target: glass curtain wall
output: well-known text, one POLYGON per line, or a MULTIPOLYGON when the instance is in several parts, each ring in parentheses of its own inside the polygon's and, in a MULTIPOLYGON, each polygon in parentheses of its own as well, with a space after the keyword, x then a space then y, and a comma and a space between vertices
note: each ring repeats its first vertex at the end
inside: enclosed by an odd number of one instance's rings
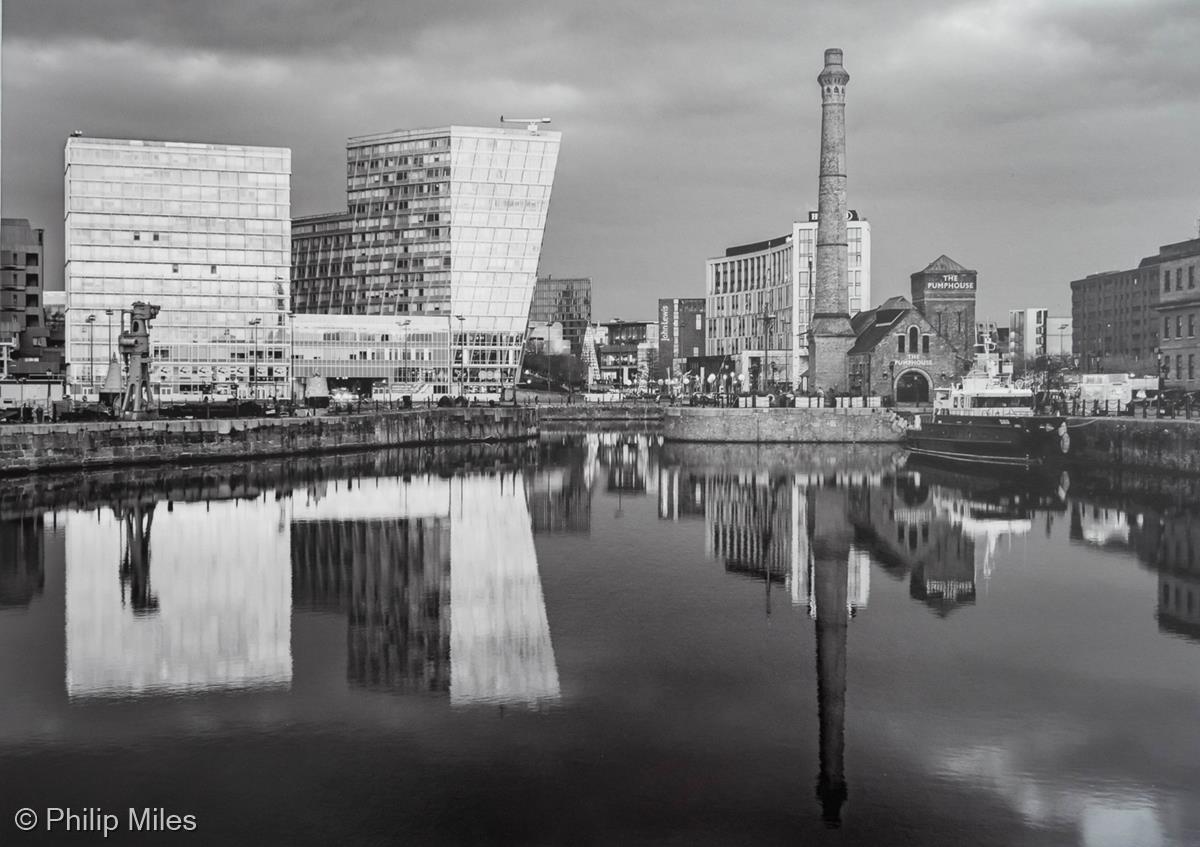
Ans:
POLYGON ((71 137, 66 146, 65 191, 65 276, 68 299, 67 348, 70 378, 77 391, 93 396, 105 379, 110 354, 116 351, 122 312, 139 300, 161 307, 151 329, 152 380, 161 399, 199 399, 205 395, 286 396, 290 389, 287 316, 290 306, 290 149, 71 137))
POLYGON ((478 128, 451 127, 450 246, 451 308, 454 315, 462 315, 460 340, 462 380, 485 391, 516 382, 534 287, 560 142, 560 133, 478 128))
MULTIPOLYGON (((347 144, 347 213, 312 217, 296 222, 296 312, 395 317, 398 321, 438 317, 453 334, 449 347, 455 362, 450 381, 466 393, 493 393, 515 383, 533 291, 561 134, 508 128, 450 127, 397 131, 350 138, 347 144)), ((426 387, 410 383, 409 392, 426 387)))

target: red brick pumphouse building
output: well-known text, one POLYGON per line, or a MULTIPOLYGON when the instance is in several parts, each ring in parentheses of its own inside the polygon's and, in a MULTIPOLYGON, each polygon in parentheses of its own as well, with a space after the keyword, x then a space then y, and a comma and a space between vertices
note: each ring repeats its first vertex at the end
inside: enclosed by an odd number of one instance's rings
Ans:
POLYGON ((911 277, 913 300, 899 296, 891 298, 875 308, 855 314, 851 323, 857 338, 847 357, 851 394, 858 396, 881 396, 901 404, 931 402, 933 388, 946 385, 969 369, 974 359, 976 273, 944 255, 911 277))

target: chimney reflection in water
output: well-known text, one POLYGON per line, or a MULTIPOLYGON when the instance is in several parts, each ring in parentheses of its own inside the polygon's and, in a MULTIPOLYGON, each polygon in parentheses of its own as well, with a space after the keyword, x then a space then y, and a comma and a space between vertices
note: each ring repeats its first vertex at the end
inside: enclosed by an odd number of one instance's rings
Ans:
POLYGON ((818 709, 820 736, 820 768, 816 791, 826 826, 840 827, 842 807, 848 795, 844 771, 847 626, 849 618, 848 587, 851 528, 846 516, 846 493, 838 487, 836 478, 831 474, 810 490, 808 526, 812 529, 811 541, 818 683, 818 709))

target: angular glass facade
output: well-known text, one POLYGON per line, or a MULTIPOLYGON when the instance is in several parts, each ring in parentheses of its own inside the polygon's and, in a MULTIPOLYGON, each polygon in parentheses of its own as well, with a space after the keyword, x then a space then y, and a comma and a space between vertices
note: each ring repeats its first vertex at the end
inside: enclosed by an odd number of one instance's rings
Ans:
POLYGON ((529 324, 561 323, 563 339, 568 341, 574 354, 579 355, 582 349, 583 337, 592 318, 591 301, 591 278, 558 279, 549 276, 537 279, 529 314, 529 324))
POLYGON ((65 145, 65 283, 68 300, 66 343, 70 380, 79 392, 94 394, 106 376, 110 350, 115 352, 121 312, 140 299, 162 309, 152 325, 153 381, 162 399, 198 399, 206 394, 289 395, 287 320, 290 304, 290 188, 291 154, 290 149, 73 137, 65 145))
POLYGON ((441 317, 455 335, 451 348, 461 352, 464 382, 476 390, 491 390, 514 383, 530 307, 560 140, 559 132, 454 126, 438 129, 389 132, 350 139, 347 144, 347 213, 297 219, 293 232, 293 277, 296 313, 394 316, 398 318, 441 317))

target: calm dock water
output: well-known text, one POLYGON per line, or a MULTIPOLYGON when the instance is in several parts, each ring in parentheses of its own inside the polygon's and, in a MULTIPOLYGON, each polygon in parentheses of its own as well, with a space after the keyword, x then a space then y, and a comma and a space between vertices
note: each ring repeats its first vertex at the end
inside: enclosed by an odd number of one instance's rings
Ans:
MULTIPOLYGON (((984 477, 911 464, 894 447, 797 449, 662 444, 653 433, 545 434, 536 445, 253 464, 185 479, 81 477, 9 503, 0 517, 0 766, 4 843, 53 843, 44 829, 22 837, 10 823, 17 809, 92 808, 125 815, 131 807, 195 816, 195 844, 642 844, 1182 845, 1200 843, 1200 563, 1200 508, 1188 497, 1090 484, 1068 476, 984 477)), ((72 843, 102 843, 99 833, 71 833, 72 843)))

